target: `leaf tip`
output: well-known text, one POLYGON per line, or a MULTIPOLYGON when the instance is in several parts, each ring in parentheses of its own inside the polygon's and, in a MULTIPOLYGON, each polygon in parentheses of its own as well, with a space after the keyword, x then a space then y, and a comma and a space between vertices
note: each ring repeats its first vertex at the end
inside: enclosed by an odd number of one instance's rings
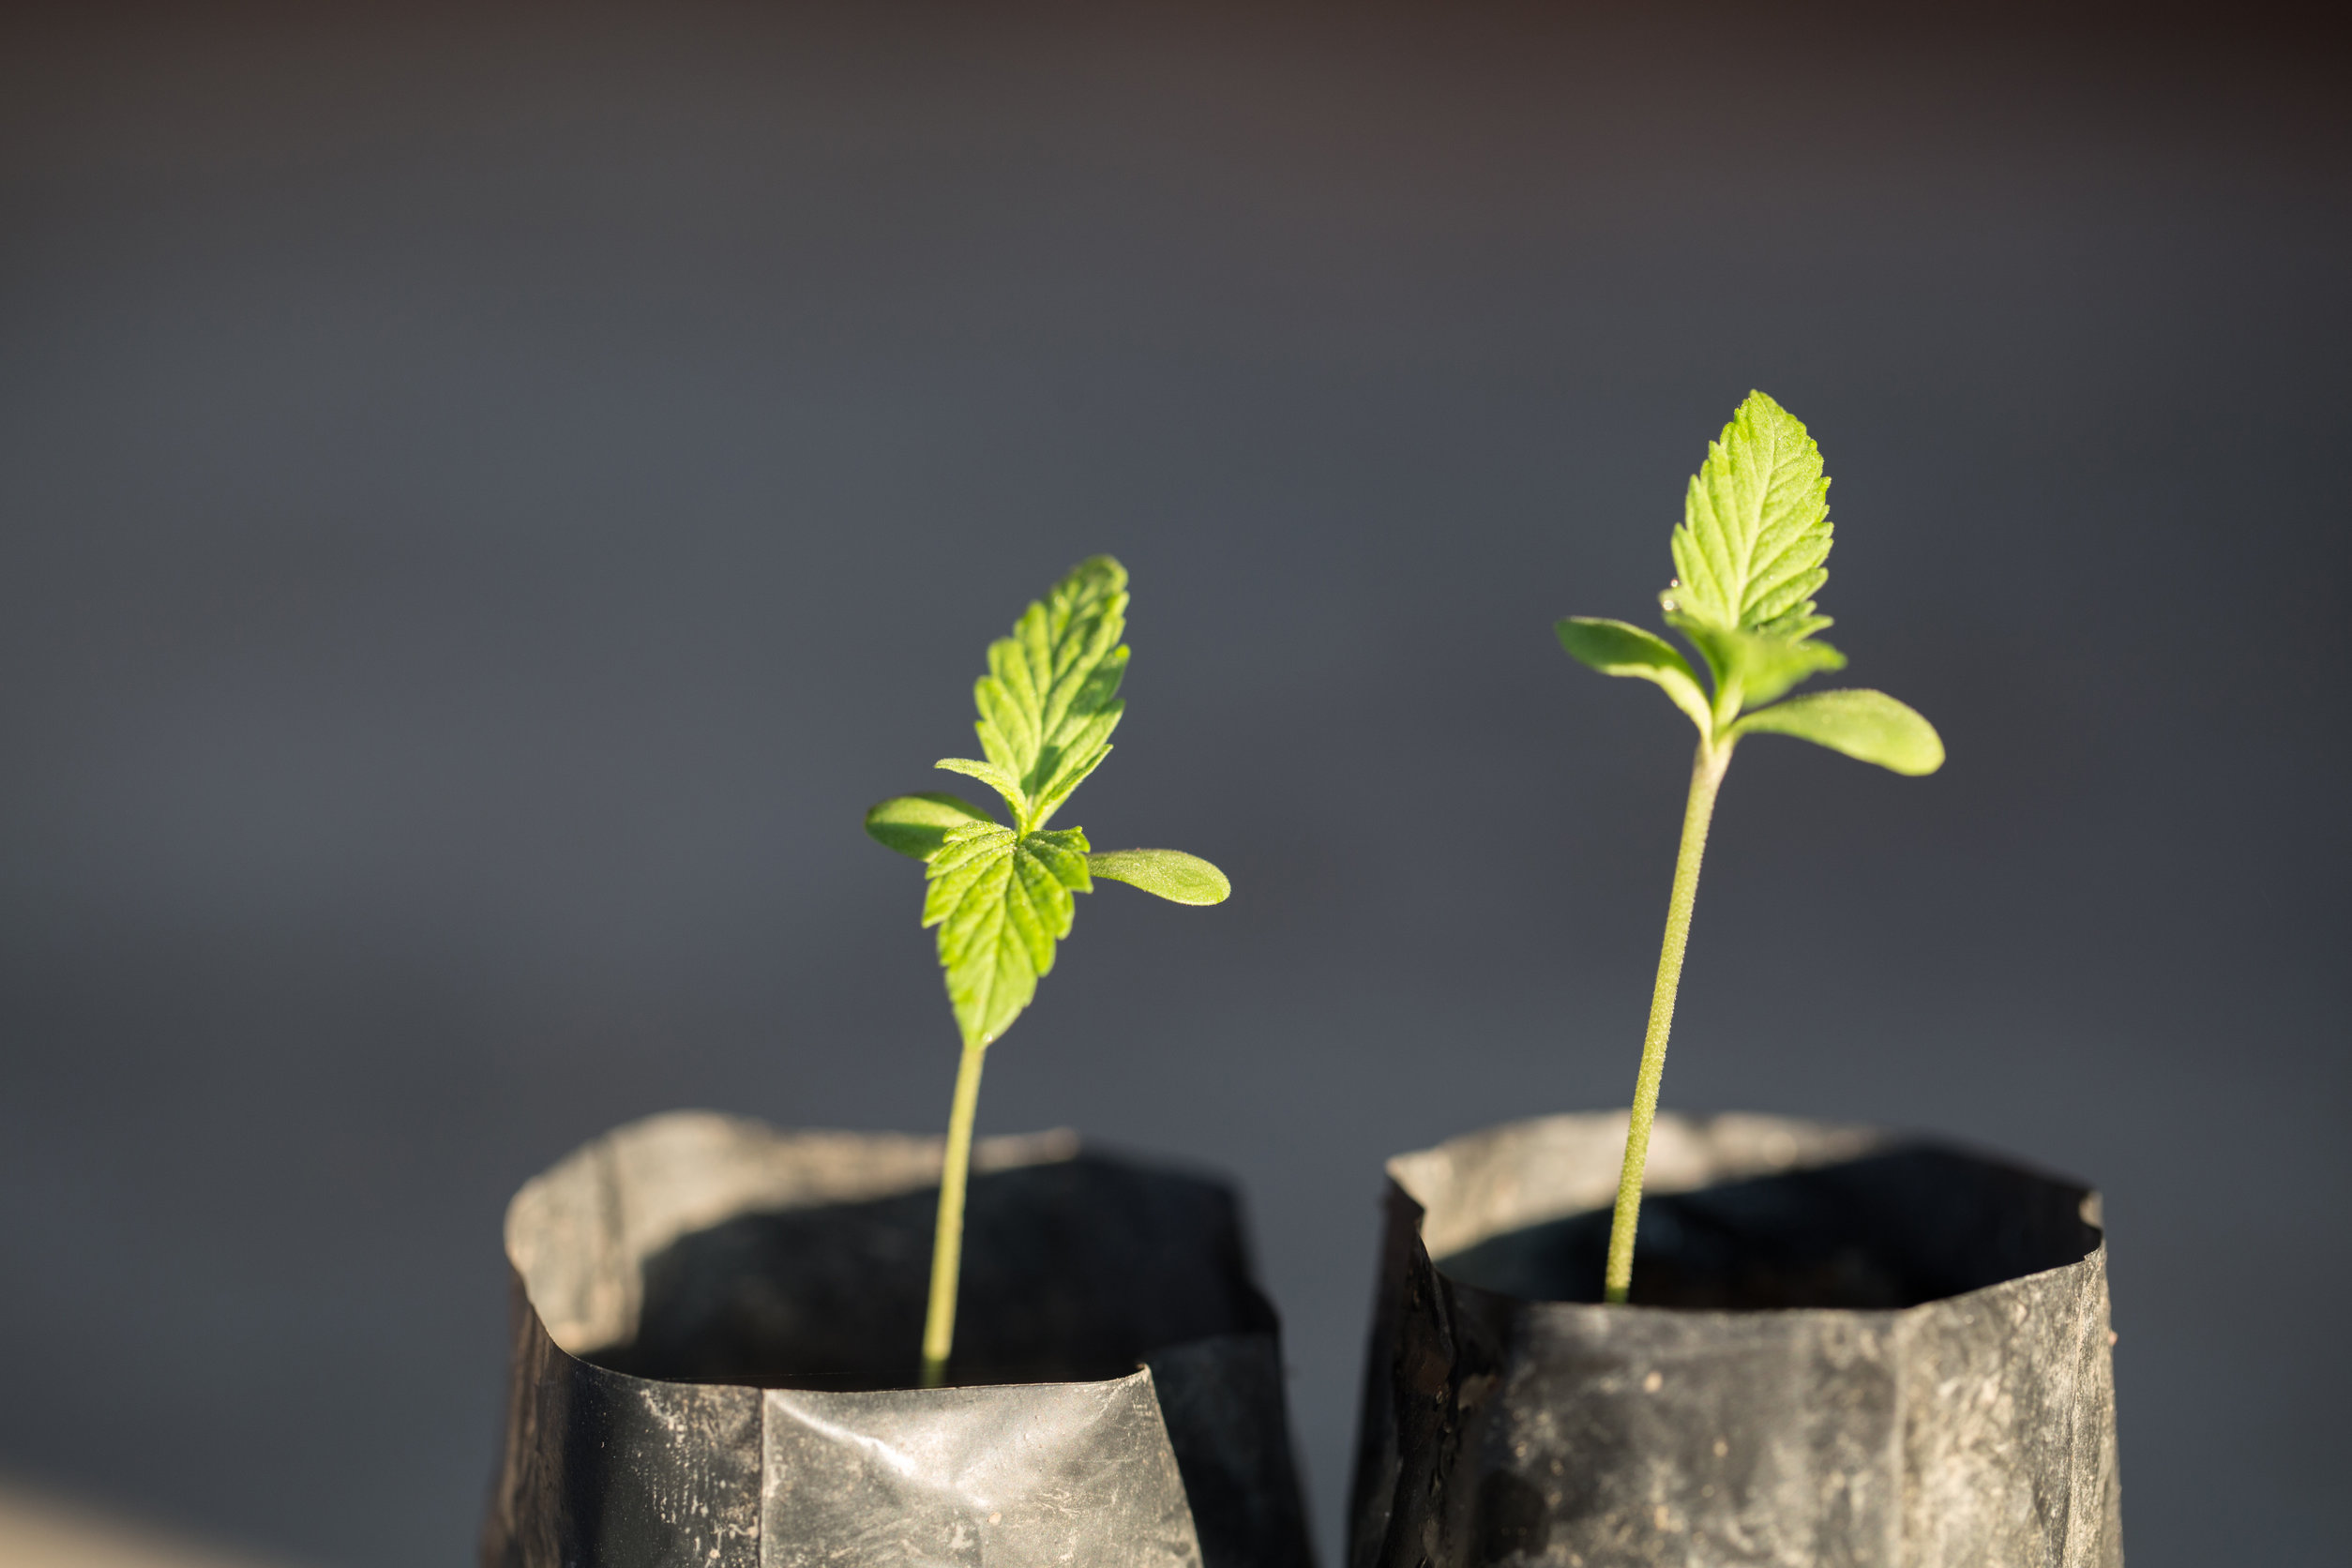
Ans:
POLYGON ((1909 765, 1894 768, 1896 772, 1911 776, 1925 776, 1940 770, 1947 759, 1947 752, 1939 733, 1922 717, 1921 723, 1924 732, 1919 751, 1909 765))

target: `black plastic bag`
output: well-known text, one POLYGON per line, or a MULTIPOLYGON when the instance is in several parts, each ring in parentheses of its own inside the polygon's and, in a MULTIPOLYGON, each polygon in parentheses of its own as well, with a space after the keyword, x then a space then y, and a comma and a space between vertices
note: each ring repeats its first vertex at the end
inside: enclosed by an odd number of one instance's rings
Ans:
POLYGON ((1637 1241, 1632 1304, 1598 1304, 1625 1119, 1622 1112, 1513 1123, 1394 1160, 1351 1515, 1350 1568, 1468 1568, 1471 1565, 1806 1564, 1832 1568, 2120 1568, 2121 1545, 2104 1251, 2096 1195, 2083 1186, 1968 1153, 1853 1129, 1750 1116, 1657 1122, 1637 1241))
POLYGON ((516 1347, 506 1448, 483 1543, 485 1568, 746 1568, 951 1563, 1174 1568, 1311 1568, 1287 1423, 1274 1314, 1250 1278, 1236 1198, 1220 1183, 1088 1153, 1068 1133, 982 1140, 975 1146, 952 1387, 914 1389, 941 1150, 938 1138, 845 1133, 783 1133, 740 1119, 680 1112, 629 1124, 590 1144, 521 1189, 508 1211, 505 1244, 516 1278, 516 1347))

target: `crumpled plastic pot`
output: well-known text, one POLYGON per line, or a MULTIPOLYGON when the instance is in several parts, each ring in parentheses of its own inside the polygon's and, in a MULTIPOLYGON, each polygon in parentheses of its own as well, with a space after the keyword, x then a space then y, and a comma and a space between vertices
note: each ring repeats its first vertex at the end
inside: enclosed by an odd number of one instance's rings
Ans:
POLYGON ((1250 1279, 1236 1196, 1218 1182, 1084 1151, 1070 1133, 984 1139, 975 1145, 952 1387, 921 1391, 915 1382, 941 1157, 940 1139, 879 1134, 776 1131, 754 1122, 688 1111, 639 1121, 594 1141, 522 1188, 508 1209, 505 1242, 516 1279, 515 1346, 507 1439, 482 1545, 484 1568, 796 1568, 985 1563, 989 1568, 1312 1568, 1288 1429, 1274 1313, 1250 1279))
POLYGON ((2105 1259, 2097 1196, 2083 1185, 1964 1152, 1858 1129, 1754 1116, 1658 1120, 1652 1140, 1630 1304, 1600 1304, 1600 1285, 1627 1117, 1621 1112, 1512 1123, 1394 1160, 1351 1513, 1350 1568, 1802 1564, 1832 1568, 2120 1568, 2121 1546, 2105 1259))

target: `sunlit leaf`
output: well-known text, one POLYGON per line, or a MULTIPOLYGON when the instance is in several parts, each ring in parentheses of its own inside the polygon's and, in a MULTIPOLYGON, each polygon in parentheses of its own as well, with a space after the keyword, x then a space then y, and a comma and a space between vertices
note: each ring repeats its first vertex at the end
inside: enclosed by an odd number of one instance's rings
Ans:
POLYGON ((1909 776, 1935 773, 1946 759, 1941 739, 1929 722, 1907 704, 1874 689, 1840 689, 1804 695, 1747 714, 1734 726, 1733 734, 1773 733, 1795 736, 1909 776))
POLYGON ((1669 592, 1674 609, 1719 628, 1800 638, 1829 624, 1813 614, 1812 596, 1827 579, 1824 564, 1832 543, 1821 453, 1803 425, 1764 394, 1753 391, 1726 425, 1687 489, 1685 521, 1674 531, 1671 549, 1681 582, 1669 592))
POLYGON ((1230 882, 1215 866, 1198 856, 1171 850, 1142 849, 1092 853, 1087 858, 1093 876, 1128 883, 1169 901, 1191 905, 1213 905, 1223 901, 1230 895, 1230 882))

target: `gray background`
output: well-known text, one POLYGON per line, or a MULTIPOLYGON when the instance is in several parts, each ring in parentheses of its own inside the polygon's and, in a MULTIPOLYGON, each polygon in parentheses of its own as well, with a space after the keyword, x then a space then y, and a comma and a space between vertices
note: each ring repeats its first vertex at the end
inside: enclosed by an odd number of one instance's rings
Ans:
POLYGON ((2349 122, 2336 40, 2254 11, 2192 32, 2141 8, 2104 27, 1993 14, 1896 31, 1821 11, 1656 12, 1641 23, 1502 10, 1014 12, 897 7, 743 8, 8 11, 0 64, 0 1470, 321 1565, 463 1561, 490 1471, 505 1368, 500 1209, 516 1184, 598 1129, 656 1108, 709 1105, 796 1123, 931 1128, 944 1117, 954 1047, 910 867, 857 831, 871 799, 948 784, 983 647, 1070 560, 1108 549, 1136 574, 1129 719, 1069 816, 1103 845, 1175 844, 1219 861, 1239 891, 1211 912, 1106 889, 988 1072, 984 1129, 1061 1124, 1238 1171, 1290 1337, 1297 1414, 1328 1556, 1335 1552, 1382 1155, 1520 1113, 1621 1104, 1630 1088, 1680 807, 1689 732, 1655 692, 1572 668, 1546 627, 1570 611, 1651 619, 1684 476, 1751 384, 1812 423, 1834 475, 1833 641, 1941 726, 1953 761, 1918 782, 1774 740, 1743 748, 1717 822, 1666 1102, 1872 1119, 1973 1138, 2102 1182, 2113 1228, 2128 1533, 2134 1565, 2339 1561, 2349 1353, 2344 853, 2349 122))

